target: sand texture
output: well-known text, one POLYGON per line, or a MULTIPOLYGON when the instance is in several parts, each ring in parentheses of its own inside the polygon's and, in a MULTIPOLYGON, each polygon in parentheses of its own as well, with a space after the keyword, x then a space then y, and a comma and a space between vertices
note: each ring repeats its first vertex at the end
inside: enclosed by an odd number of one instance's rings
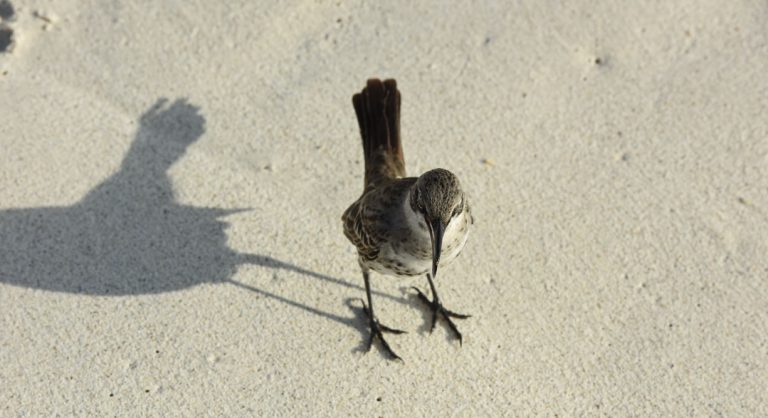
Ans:
POLYGON ((283 2, 0 0, 0 7, 0 131, 0 416, 553 416, 768 416, 768 5, 765 1, 591 2, 384 2, 292 0, 283 2), (436 285, 447 308, 474 316, 457 324, 466 337, 461 348, 442 323, 429 334, 429 315, 409 287, 427 288, 426 279, 373 278, 379 320, 409 333, 388 338, 404 363, 388 361, 379 348, 363 354, 367 325, 360 300, 365 294, 354 247, 343 237, 340 214, 362 191, 362 151, 351 98, 371 76, 396 78, 403 95, 402 127, 407 167, 412 176, 439 166, 456 172, 469 194, 476 220, 463 255, 439 273, 436 285))

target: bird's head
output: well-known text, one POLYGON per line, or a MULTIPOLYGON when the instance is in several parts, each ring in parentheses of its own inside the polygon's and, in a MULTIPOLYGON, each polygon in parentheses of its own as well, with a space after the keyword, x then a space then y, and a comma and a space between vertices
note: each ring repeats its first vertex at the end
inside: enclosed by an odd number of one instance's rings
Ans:
POLYGON ((449 171, 444 169, 434 169, 423 174, 419 177, 414 185, 411 193, 410 204, 413 211, 423 217, 429 231, 432 244, 432 275, 434 279, 440 258, 443 235, 450 222, 457 217, 464 211, 465 203, 464 193, 457 177, 449 171))

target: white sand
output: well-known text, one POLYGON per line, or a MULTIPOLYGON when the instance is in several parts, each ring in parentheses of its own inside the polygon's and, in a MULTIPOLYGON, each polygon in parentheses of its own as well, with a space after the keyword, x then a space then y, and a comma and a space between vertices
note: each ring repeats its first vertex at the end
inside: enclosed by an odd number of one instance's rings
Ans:
POLYGON ((0 415, 187 416, 215 415, 352 416, 768 416, 768 17, 766 2, 683 1, 672 4, 540 2, 481 4, 404 1, 386 6, 301 0, 265 7, 252 2, 187 2, 15 1, 14 49, 0 59, 0 415), (414 175, 439 165, 457 172, 471 195, 477 221, 463 256, 439 274, 437 285, 448 308, 475 316, 458 324, 466 339, 460 348, 441 324, 431 336, 424 330, 428 317, 407 287, 427 282, 374 277, 381 322, 411 331, 388 339, 406 363, 388 362, 379 350, 360 354, 367 328, 356 298, 365 296, 353 248, 341 234, 340 213, 361 193, 362 153, 350 98, 370 76, 396 77, 403 94, 403 131, 408 170, 414 175), (169 101, 140 121, 160 97, 169 101))

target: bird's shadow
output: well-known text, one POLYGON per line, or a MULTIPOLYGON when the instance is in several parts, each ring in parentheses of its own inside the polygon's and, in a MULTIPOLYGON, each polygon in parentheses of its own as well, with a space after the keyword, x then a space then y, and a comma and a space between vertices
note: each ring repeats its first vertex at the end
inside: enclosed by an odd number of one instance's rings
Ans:
MULTIPOLYGON (((0 210, 0 282, 23 287, 84 295, 140 295, 174 291, 205 283, 229 283, 354 328, 365 334, 367 324, 364 312, 347 303, 354 317, 343 317, 231 279, 239 266, 248 264, 296 272, 333 284, 364 291, 362 287, 267 256, 237 252, 227 246, 226 223, 220 218, 249 209, 225 209, 184 205, 176 201, 168 170, 205 131, 205 120, 199 109, 182 98, 171 103, 161 98, 140 117, 136 135, 118 171, 96 187, 75 205, 0 210)), ((378 293, 401 303, 407 303, 402 299, 378 293)))

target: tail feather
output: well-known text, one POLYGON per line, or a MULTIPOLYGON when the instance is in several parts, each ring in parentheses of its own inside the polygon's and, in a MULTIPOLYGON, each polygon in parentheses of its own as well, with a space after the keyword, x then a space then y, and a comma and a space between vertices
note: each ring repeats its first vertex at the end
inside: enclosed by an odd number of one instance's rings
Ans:
POLYGON ((394 79, 386 80, 370 79, 361 93, 353 95, 353 105, 355 109, 362 137, 365 163, 365 187, 376 183, 382 178, 396 178, 405 176, 405 167, 402 146, 400 138, 400 106, 401 98, 394 79))

